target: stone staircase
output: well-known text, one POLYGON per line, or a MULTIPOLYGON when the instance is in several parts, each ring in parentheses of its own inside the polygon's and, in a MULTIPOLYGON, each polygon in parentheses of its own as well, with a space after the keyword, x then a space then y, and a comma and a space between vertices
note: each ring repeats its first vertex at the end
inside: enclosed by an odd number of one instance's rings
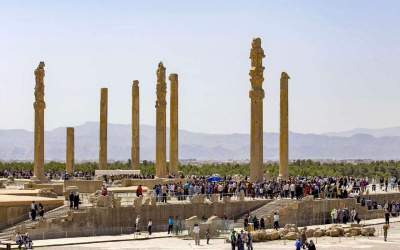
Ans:
MULTIPOLYGON (((27 229, 31 229, 35 227, 39 222, 39 220, 34 221, 30 220, 26 220, 26 221, 21 222, 14 225, 1 231, 0 234, 0 241, 9 241, 9 240, 13 241, 15 237, 15 230, 19 227, 24 227, 27 229)), ((70 210, 68 205, 65 205, 54 209, 47 212, 44 217, 46 219, 59 218, 66 215, 70 210)))
MULTIPOLYGON (((259 219, 264 218, 266 225, 267 227, 268 225, 266 224, 271 224, 272 222, 273 215, 275 211, 279 211, 283 208, 292 207, 296 206, 299 202, 298 200, 286 199, 279 199, 272 201, 265 205, 249 213, 251 217, 255 216, 259 219)), ((234 227, 243 227, 244 222, 244 218, 248 215, 246 214, 242 216, 242 217, 235 221, 234 227)))

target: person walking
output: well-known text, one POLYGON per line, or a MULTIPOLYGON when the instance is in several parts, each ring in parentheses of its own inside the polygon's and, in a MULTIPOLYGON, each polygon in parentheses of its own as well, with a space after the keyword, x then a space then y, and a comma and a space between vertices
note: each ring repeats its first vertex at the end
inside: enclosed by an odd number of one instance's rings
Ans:
POLYGON ((31 217, 32 221, 35 221, 36 219, 37 209, 38 211, 35 201, 32 201, 31 206, 31 217))
POLYGON ((390 214, 388 209, 385 209, 385 215, 384 213, 385 217, 385 223, 388 224, 389 224, 389 222, 390 214))
POLYGON ((235 250, 236 248, 236 244, 237 240, 236 235, 236 231, 232 230, 231 235, 230 237, 232 250, 235 250))
POLYGON ((210 237, 210 232, 208 228, 206 231, 205 237, 206 235, 206 244, 209 245, 210 237))
POLYGON ((302 245, 300 240, 298 237, 295 242, 295 249, 297 250, 301 250, 302 245))
POLYGON ((173 220, 171 216, 168 217, 168 223, 167 221, 168 225, 168 235, 173 232, 173 220))
POLYGON ((308 250, 316 250, 316 247, 313 241, 314 240, 310 240, 309 244, 308 245, 308 250))
POLYGON ((332 223, 335 224, 337 223, 338 212, 337 212, 336 208, 333 208, 331 212, 331 215, 332 223))
POLYGON ((138 214, 135 221, 135 230, 137 234, 140 234, 140 217, 138 214))
POLYGON ((43 220, 45 211, 44 212, 44 208, 42 204, 40 202, 39 205, 39 212, 40 220, 43 220))
POLYGON ((390 225, 385 223, 383 226, 384 238, 385 243, 387 240, 388 230, 390 226, 388 226, 390 225))
POLYGON ((74 204, 74 209, 78 210, 79 209, 79 205, 80 201, 79 193, 75 193, 73 202, 74 204))
POLYGON ((153 220, 149 219, 147 227, 148 233, 150 237, 152 233, 152 221, 153 220))
POLYGON ((247 249, 249 250, 253 250, 253 237, 251 232, 248 232, 247 235, 247 249))
POLYGON ((276 212, 274 212, 273 220, 274 222, 274 229, 277 230, 279 229, 279 214, 277 210, 276 212))
POLYGON ((74 205, 74 196, 75 196, 73 192, 71 191, 69 195, 69 201, 70 209, 73 209, 74 205))
POLYGON ((198 224, 194 224, 193 233, 194 235, 195 245, 200 245, 200 228, 198 224))

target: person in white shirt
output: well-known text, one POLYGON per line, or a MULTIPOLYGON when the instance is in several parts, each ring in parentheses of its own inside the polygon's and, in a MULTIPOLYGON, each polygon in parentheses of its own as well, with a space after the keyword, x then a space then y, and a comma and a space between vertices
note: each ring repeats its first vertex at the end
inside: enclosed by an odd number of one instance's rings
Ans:
POLYGON ((279 229, 279 214, 277 210, 274 214, 273 218, 274 224, 274 229, 277 230, 279 229))
POLYGON ((153 220, 149 219, 147 229, 148 229, 148 233, 150 237, 152 233, 152 221, 153 220))
POLYGON ((198 224, 195 224, 193 229, 194 239, 195 241, 195 245, 200 245, 200 228, 198 224))

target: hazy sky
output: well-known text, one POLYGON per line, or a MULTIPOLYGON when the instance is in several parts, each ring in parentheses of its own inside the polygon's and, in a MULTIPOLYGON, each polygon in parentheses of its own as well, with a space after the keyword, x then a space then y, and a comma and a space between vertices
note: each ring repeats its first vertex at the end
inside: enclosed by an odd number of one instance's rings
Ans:
POLYGON ((100 87, 109 87, 109 123, 130 123, 131 81, 137 78, 140 82, 141 123, 155 124, 155 99, 156 69, 159 61, 163 61, 168 73, 179 73, 180 128, 195 131, 216 133, 249 132, 250 117, 249 82, 249 52, 252 38, 259 36, 266 54, 264 117, 264 131, 277 131, 279 127, 279 80, 281 71, 287 71, 290 76, 290 127, 291 131, 318 133, 362 127, 380 128, 378 127, 400 126, 400 71, 400 1, 170 1, 0 1, 0 128, 16 128, 33 129, 34 76, 33 71, 41 59, 46 62, 45 93, 47 107, 45 117, 46 129, 82 124, 86 121, 98 121, 100 87))

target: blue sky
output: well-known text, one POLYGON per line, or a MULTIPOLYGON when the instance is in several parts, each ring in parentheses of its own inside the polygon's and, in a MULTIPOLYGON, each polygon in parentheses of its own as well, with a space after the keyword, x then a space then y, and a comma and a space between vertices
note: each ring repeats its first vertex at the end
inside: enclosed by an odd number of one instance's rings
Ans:
POLYGON ((41 1, 0 1, 0 128, 16 128, 33 129, 34 69, 41 60, 46 61, 46 130, 61 126, 71 126, 98 120, 100 87, 109 87, 109 123, 130 123, 130 91, 132 80, 138 79, 141 93, 141 123, 155 124, 155 72, 159 61, 163 61, 168 73, 178 73, 180 82, 180 127, 187 130, 216 133, 248 132, 250 123, 249 76, 249 52, 252 38, 261 37, 266 55, 264 117, 264 131, 277 131, 279 127, 279 78, 282 70, 290 74, 290 129, 297 132, 318 133, 362 127, 379 128, 400 125, 400 81, 398 75, 400 60, 400 1, 41 1))

